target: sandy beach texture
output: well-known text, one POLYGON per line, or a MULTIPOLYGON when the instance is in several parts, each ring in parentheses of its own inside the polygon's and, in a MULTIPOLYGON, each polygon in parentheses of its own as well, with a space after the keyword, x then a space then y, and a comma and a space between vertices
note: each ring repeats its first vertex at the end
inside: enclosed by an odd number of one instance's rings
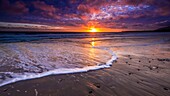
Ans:
POLYGON ((114 47, 110 48, 117 54, 118 58, 113 64, 110 68, 101 69, 99 70, 91 71, 84 73, 78 73, 59 75, 53 75, 31 80, 21 81, 0 87, 0 96, 170 96, 170 41, 162 43, 145 46, 114 47))

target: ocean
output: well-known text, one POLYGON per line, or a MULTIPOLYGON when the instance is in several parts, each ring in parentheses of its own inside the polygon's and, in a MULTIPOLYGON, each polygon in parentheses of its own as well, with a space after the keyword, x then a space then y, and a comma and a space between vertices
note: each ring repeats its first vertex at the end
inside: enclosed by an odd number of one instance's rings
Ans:
MULTIPOLYGON (((141 55, 145 56, 146 55, 141 53, 144 51, 147 53, 147 46, 151 46, 165 43, 170 41, 170 33, 166 32, 147 32, 115 33, 18 33, 16 32, 12 33, 8 33, 2 32, 4 33, 0 33, 0 87, 8 84, 23 80, 38 78, 50 75, 54 75, 86 72, 105 68, 109 68, 116 60, 124 55, 132 55, 141 56, 141 55), (140 45, 142 47, 140 50, 140 45), (135 49, 137 48, 141 51, 135 49)), ((166 46, 167 48, 170 46, 166 46)))

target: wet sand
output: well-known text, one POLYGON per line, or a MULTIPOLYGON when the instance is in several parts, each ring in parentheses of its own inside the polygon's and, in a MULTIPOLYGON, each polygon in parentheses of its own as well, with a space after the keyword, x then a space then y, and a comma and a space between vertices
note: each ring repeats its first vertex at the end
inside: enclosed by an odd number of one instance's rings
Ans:
POLYGON ((113 64, 110 68, 107 68, 94 71, 90 71, 85 73, 79 73, 60 75, 54 75, 36 79, 21 81, 11 84, 0 87, 0 96, 170 96, 170 41, 164 43, 148 46, 132 47, 116 48, 112 48, 113 52, 114 50, 118 56, 118 58, 113 64))
POLYGON ((98 70, 85 73, 68 74, 64 75, 57 75, 49 76, 37 79, 22 81, 7 85, 0 88, 0 95, 3 96, 170 96, 170 59, 166 58, 154 58, 138 57, 130 55, 125 55, 124 57, 120 58, 115 62, 114 63, 112 67, 105 69, 98 70))

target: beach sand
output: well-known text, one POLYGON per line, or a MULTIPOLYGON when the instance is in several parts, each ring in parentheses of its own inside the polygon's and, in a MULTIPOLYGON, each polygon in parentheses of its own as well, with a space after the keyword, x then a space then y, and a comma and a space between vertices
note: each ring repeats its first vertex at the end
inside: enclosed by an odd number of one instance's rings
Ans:
MULTIPOLYGON (((146 57, 142 56, 136 57, 138 56, 134 56, 128 55, 118 59, 116 62, 114 62, 113 66, 109 68, 99 70, 87 72, 88 73, 78 73, 74 74, 58 75, 49 76, 37 79, 22 81, 7 85, 0 88, 0 95, 3 96, 170 96, 170 59, 166 58, 162 58, 167 55, 163 55, 160 53, 166 50, 160 50, 159 53, 161 54, 155 53, 157 54, 150 52, 150 54, 146 57), (155 57, 159 57, 160 58, 155 58, 155 57)), ((168 55, 170 56, 169 52, 168 55)))
POLYGON ((126 50, 123 48, 114 48, 111 50, 116 50, 116 54, 118 54, 118 59, 114 62, 112 66, 108 68, 82 73, 76 73, 60 75, 53 75, 40 78, 36 79, 21 81, 11 84, 0 87, 0 96, 170 96, 170 41, 166 42, 166 43, 140 47, 126 48, 126 50), (128 51, 130 54, 122 54, 123 50, 128 51))

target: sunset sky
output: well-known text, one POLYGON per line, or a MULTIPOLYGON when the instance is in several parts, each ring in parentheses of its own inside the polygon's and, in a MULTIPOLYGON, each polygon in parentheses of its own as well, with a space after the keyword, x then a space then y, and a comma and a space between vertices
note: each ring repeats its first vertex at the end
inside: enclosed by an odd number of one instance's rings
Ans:
POLYGON ((170 26, 170 0, 0 0, 0 30, 9 31, 44 31, 67 32, 87 32, 91 31, 106 32, 116 32, 125 31, 140 30, 138 31, 147 30, 154 30, 163 27, 170 26))

